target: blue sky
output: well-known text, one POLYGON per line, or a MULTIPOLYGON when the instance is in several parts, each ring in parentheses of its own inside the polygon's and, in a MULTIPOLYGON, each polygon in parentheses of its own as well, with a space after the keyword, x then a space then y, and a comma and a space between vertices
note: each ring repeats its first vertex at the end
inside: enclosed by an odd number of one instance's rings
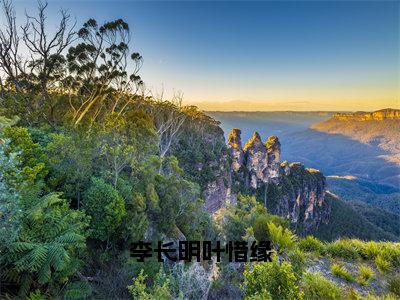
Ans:
MULTIPOLYGON (((229 110, 240 106, 267 110, 286 109, 375 109, 390 106, 399 106, 399 2, 383 1, 329 2, 325 1, 279 2, 231 2, 225 1, 215 2, 93 1, 49 1, 49 23, 55 22, 57 10, 61 7, 68 9, 80 24, 88 18, 95 18, 99 21, 123 17, 131 26, 134 49, 144 56, 142 76, 148 87, 156 91, 164 90, 168 96, 175 90, 184 92, 186 102, 198 104, 207 109, 219 108, 229 110)), ((16 1, 17 15, 22 15, 24 7, 31 12, 35 1, 16 1)))

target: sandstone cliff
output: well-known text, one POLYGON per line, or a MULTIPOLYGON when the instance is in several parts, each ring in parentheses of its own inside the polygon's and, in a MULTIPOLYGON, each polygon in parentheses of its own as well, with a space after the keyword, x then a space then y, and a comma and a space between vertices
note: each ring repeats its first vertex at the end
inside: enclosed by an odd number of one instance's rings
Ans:
POLYGON ((389 109, 384 109, 372 112, 366 112, 344 113, 337 113, 331 117, 333 118, 331 119, 337 120, 346 121, 344 120, 359 121, 369 121, 376 120, 374 121, 391 120, 400 120, 400 110, 387 108, 389 109))
POLYGON ((270 136, 264 144, 260 136, 256 131, 242 149, 240 129, 233 129, 228 136, 228 146, 231 156, 232 191, 246 193, 255 194, 259 200, 263 201, 270 212, 287 218, 302 232, 307 233, 312 231, 318 227, 321 223, 328 220, 330 211, 328 206, 324 204, 325 182, 325 177, 317 170, 311 169, 307 169, 300 163, 294 163, 280 162, 281 152, 281 146, 278 137, 274 136, 270 136))
POLYGON ((329 119, 313 125, 311 128, 318 131, 333 134, 340 134, 362 143, 380 147, 384 152, 382 154, 382 158, 400 165, 400 110, 394 109, 385 109, 373 112, 340 113, 336 114, 329 119))

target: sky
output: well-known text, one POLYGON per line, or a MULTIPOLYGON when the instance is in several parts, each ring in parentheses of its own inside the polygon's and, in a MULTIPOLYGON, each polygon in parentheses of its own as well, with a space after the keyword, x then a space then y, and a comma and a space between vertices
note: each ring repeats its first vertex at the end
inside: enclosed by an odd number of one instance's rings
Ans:
MULTIPOLYGON (((226 1, 211 2, 205 1, 162 1, 61 1, 49 0, 49 28, 55 26, 59 7, 67 9, 80 25, 89 18, 94 18, 100 22, 122 18, 130 24, 133 50, 141 53, 144 59, 141 75, 147 86, 155 94, 164 93, 166 98, 177 92, 183 93, 185 103, 198 105, 203 110, 245 111, 260 110, 373 110, 389 107, 400 108, 400 60, 399 55, 400 1, 258 1, 254 2, 226 1)), ((24 10, 34 13, 35 1, 15 1, 17 15, 22 21, 24 10)))

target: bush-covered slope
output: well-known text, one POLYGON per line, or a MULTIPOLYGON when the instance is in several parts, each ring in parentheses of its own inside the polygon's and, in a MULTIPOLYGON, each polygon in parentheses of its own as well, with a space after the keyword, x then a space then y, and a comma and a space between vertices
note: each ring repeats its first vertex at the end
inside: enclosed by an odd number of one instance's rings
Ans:
POLYGON ((342 199, 348 201, 354 201, 352 200, 363 202, 377 208, 383 209, 394 214, 400 215, 400 190, 396 187, 375 183, 373 182, 355 178, 350 180, 342 177, 337 177, 327 176, 328 189, 331 191, 342 199))
POLYGON ((357 238, 365 240, 396 240, 400 239, 390 232, 386 232, 371 222, 360 213, 357 211, 350 205, 344 201, 328 193, 324 199, 331 205, 331 217, 328 224, 322 224, 314 234, 315 236, 324 240, 334 240, 341 237, 357 238))
POLYGON ((383 230, 396 236, 400 238, 400 219, 399 215, 391 213, 385 210, 378 208, 372 206, 359 201, 349 201, 348 204, 352 206, 352 208, 370 222, 377 226, 383 230))

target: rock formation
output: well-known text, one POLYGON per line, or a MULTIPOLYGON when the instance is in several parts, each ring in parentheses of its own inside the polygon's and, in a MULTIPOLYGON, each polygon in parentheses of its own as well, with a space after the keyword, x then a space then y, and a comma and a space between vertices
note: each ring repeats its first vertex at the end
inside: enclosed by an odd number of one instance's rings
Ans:
POLYGON ((233 171, 237 172, 243 163, 243 158, 244 158, 242 146, 241 141, 241 130, 236 128, 232 129, 228 136, 228 146, 231 150, 232 163, 231 167, 233 171))
MULTIPOLYGON (((228 136, 228 141, 218 162, 214 161, 213 164, 218 164, 218 168, 212 167, 215 172, 215 180, 209 182, 203 191, 206 210, 213 214, 228 204, 235 204, 236 194, 241 193, 255 195, 259 201, 263 202, 270 213, 276 214, 289 219, 297 229, 298 234, 310 233, 322 223, 329 219, 330 209, 324 201, 325 187, 325 177, 317 170, 305 168, 301 163, 293 163, 281 162, 281 145, 277 136, 271 136, 264 142, 256 131, 246 144, 242 146, 241 129, 233 128, 228 136)), ((223 139, 222 135, 214 138, 223 139)))
POLYGON ((310 232, 319 226, 320 223, 326 221, 329 216, 329 208, 324 207, 325 179, 320 171, 313 169, 307 169, 300 163, 295 163, 289 164, 286 162, 281 163, 281 145, 277 136, 270 136, 264 144, 260 136, 256 131, 253 135, 242 149, 240 131, 239 129, 233 129, 228 136, 228 148, 230 149, 231 161, 231 181, 238 191, 257 195, 260 201, 260 193, 263 201, 270 212, 287 218, 305 233, 310 232))

